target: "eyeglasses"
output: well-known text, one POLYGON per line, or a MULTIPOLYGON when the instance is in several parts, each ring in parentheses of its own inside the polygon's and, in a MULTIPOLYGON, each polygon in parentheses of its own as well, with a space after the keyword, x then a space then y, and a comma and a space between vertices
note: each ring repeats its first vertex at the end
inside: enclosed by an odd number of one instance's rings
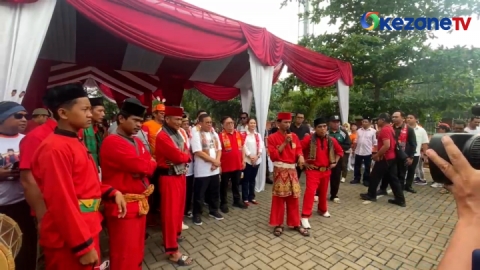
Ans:
POLYGON ((247 117, 241 117, 241 119, 247 119, 247 117))
POLYGON ((18 113, 14 114, 13 113, 13 117, 18 120, 25 118, 26 118, 26 114, 18 113))

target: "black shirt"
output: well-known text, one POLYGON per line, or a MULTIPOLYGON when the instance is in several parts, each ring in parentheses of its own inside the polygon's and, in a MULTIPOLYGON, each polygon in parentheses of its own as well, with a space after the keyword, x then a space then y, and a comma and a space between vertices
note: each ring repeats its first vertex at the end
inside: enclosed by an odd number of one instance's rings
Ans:
POLYGON ((295 124, 292 124, 290 128, 291 132, 296 134, 301 141, 305 136, 306 134, 310 134, 310 129, 307 125, 303 124, 299 125, 301 126, 297 128, 295 124))

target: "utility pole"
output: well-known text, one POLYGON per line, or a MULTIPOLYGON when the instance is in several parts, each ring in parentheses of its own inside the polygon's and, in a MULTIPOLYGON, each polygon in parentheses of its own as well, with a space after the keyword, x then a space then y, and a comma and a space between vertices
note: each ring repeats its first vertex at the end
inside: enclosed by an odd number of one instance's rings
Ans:
POLYGON ((302 14, 302 15, 301 19, 299 16, 298 27, 299 36, 298 39, 300 40, 310 35, 313 27, 313 25, 311 25, 309 17, 310 17, 310 13, 311 7, 310 0, 299 0, 298 14, 302 14), (300 30, 302 29, 303 31, 300 30))

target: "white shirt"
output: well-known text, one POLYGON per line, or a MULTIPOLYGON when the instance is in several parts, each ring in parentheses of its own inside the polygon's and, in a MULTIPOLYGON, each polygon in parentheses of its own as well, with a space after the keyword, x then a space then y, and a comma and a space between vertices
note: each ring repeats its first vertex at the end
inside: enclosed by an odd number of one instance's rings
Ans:
POLYGON ((480 129, 478 126, 477 128, 473 130, 471 129, 467 126, 464 130, 465 131, 472 134, 480 134, 480 129))
POLYGON ((248 132, 246 138, 245 137, 244 149, 246 157, 245 159, 246 163, 252 165, 249 156, 254 155, 260 155, 260 156, 257 161, 254 165, 256 165, 260 164, 262 160, 261 155, 262 152, 263 154, 264 148, 263 141, 260 135, 260 134, 255 131, 254 133, 248 132), (256 136, 258 137, 259 143, 259 149, 257 149, 257 143, 256 136))
POLYGON ((356 146, 355 150, 355 154, 361 156, 365 156, 372 155, 372 151, 373 147, 377 145, 376 132, 376 130, 371 127, 370 126, 367 130, 362 127, 357 130, 356 146))
MULTIPOLYGON (((20 158, 19 147, 20 141, 26 136, 22 134, 18 134, 17 136, 13 137, 0 137, 0 153, 1 155, 0 166, 4 167, 4 166, 15 163, 20 158)), ((24 191, 19 179, 12 179, 12 181, 0 181, 0 205, 8 205, 16 203, 25 200, 24 191)))
MULTIPOLYGON (((206 140, 210 147, 209 152, 210 157, 216 158, 216 152, 221 150, 221 144, 217 133, 213 131, 211 132, 201 132, 196 131, 192 133, 192 137, 190 142, 193 154, 197 152, 203 151, 202 147, 201 136, 202 133, 204 134, 206 140), (215 150, 215 141, 216 139, 218 148, 215 150)), ((206 161, 196 155, 194 157, 194 172, 195 178, 207 177, 215 175, 220 173, 220 169, 218 167, 215 171, 211 171, 212 163, 206 161)))
POLYGON ((416 148, 416 152, 414 156, 420 156, 422 144, 429 143, 428 135, 425 129, 417 125, 414 129, 413 127, 415 133, 417 146, 416 148))
POLYGON ((242 132, 247 132, 248 130, 247 125, 245 125, 239 124, 237 127, 237 131, 242 132))

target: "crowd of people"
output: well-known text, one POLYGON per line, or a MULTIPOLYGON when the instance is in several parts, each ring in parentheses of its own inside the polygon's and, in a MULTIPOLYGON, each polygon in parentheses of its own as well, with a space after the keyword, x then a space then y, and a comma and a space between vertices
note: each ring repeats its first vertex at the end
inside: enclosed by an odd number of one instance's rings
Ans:
MULTIPOLYGON (((211 116, 205 111, 198 111, 194 119, 190 119, 181 107, 156 105, 151 115, 145 117, 147 108, 134 98, 128 98, 122 104, 113 124, 108 128, 104 122, 105 110, 102 98, 89 98, 81 84, 69 84, 49 89, 44 99, 45 108, 33 111, 33 119, 27 122, 25 108, 13 101, 0 101, 0 143, 2 154, 0 173, 0 212, 13 218, 22 230, 23 245, 15 261, 18 269, 102 269, 99 236, 103 226, 109 237, 109 264, 111 270, 133 270, 142 268, 147 225, 161 226, 164 250, 171 262, 181 266, 193 264, 193 259, 179 250, 179 242, 183 241, 182 231, 189 228, 183 221, 185 217, 191 218, 193 225, 201 226, 207 216, 217 221, 223 220, 230 207, 245 209, 259 204, 255 196, 256 177, 261 163, 268 163, 266 182, 272 184, 272 199, 269 223, 275 236, 282 236, 286 212, 286 225, 296 230, 303 236, 310 236, 310 221, 316 200, 318 215, 329 218, 328 202, 341 203, 338 190, 347 177, 348 169, 353 169, 353 179, 349 184, 363 184, 369 191, 359 195, 362 200, 375 202, 378 195, 386 195, 389 185, 395 197, 387 202, 402 207, 406 206, 404 192, 416 193, 412 184, 426 185, 422 162, 427 160, 428 134, 418 123, 416 115, 396 111, 391 115, 383 112, 375 120, 375 126, 370 117, 363 117, 361 123, 342 124, 338 115, 316 118, 311 128, 304 123, 303 113, 280 112, 266 134, 258 134, 257 121, 244 112, 240 116, 240 122, 236 127, 234 117, 226 116, 221 119, 221 130, 215 130, 211 116), (306 179, 302 208, 300 177, 304 172, 306 179), (227 196, 231 189, 232 201, 227 196)), ((470 123, 455 122, 453 131, 478 133, 478 118, 472 117, 470 123)), ((451 127, 441 122, 437 132, 449 132, 451 127)))

